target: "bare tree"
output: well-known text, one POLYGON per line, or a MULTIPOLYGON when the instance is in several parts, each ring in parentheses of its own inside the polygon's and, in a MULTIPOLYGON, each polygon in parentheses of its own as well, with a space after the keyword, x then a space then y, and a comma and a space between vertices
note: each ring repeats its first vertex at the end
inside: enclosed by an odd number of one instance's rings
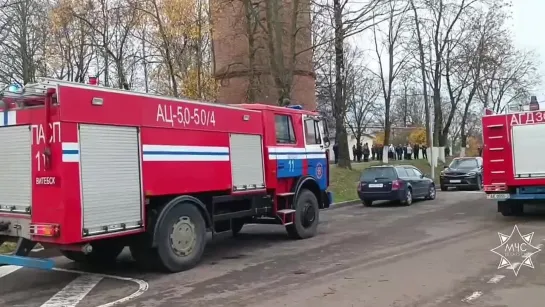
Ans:
POLYGON ((51 9, 51 21, 50 38, 47 44, 48 49, 56 51, 47 53, 49 73, 59 79, 78 82, 84 82, 85 78, 89 72, 90 65, 95 58, 95 49, 93 46, 93 31, 89 28, 87 24, 76 18, 72 14, 68 3, 64 1, 56 1, 51 9))
POLYGON ((22 0, 10 2, 5 4, 0 13, 0 18, 4 20, 4 24, 0 25, 3 29, 4 33, 0 35, 3 39, 0 43, 0 82, 6 83, 17 82, 21 84, 25 84, 35 82, 36 76, 45 71, 44 45, 46 36, 47 22, 43 17, 46 13, 46 8, 43 3, 32 0, 22 0))
POLYGON ((347 64, 345 81, 345 90, 347 107, 346 118, 346 123, 351 132, 355 137, 358 144, 360 144, 363 135, 367 130, 367 126, 375 119, 375 115, 378 109, 377 102, 381 92, 380 82, 373 74, 369 73, 361 63, 362 53, 356 49, 350 50, 350 48, 345 60, 347 64))
POLYGON ((425 52, 424 47, 423 38, 420 26, 421 26, 420 19, 417 8, 415 4, 415 0, 410 0, 410 3, 413 14, 415 30, 417 46, 418 54, 418 63, 420 68, 422 88, 422 94, 424 103, 425 117, 426 137, 428 148, 432 148, 433 142, 431 133, 430 112, 430 108, 428 92, 428 81, 426 71, 426 67, 425 52))
POLYGON ((78 7, 73 7, 72 13, 77 18, 86 24, 94 33, 94 44, 101 50, 101 54, 104 64, 104 84, 108 86, 110 79, 109 71, 111 60, 115 69, 118 88, 123 88, 128 89, 129 87, 126 69, 128 68, 126 64, 127 58, 134 57, 132 53, 137 49, 131 50, 131 38, 135 27, 139 20, 140 16, 138 8, 136 4, 127 0, 115 2, 108 0, 100 0, 97 2, 87 2, 84 6, 78 7))
POLYGON ((373 31, 374 45, 379 67, 377 75, 380 80, 385 112, 384 121, 384 146, 383 162, 388 163, 388 149, 387 145, 390 141, 391 123, 390 112, 394 86, 394 82, 404 68, 409 58, 408 53, 402 52, 404 31, 403 28, 407 23, 406 13, 409 9, 409 5, 405 1, 399 0, 389 1, 389 18, 386 25, 387 29, 384 33, 376 26, 373 27, 373 31), (397 13, 402 11, 402 15, 397 13))
POLYGON ((355 8, 349 6, 349 0, 333 0, 333 6, 326 0, 314 4, 320 6, 323 10, 322 14, 329 14, 332 21, 331 27, 334 33, 313 46, 314 50, 324 46, 329 47, 334 53, 331 60, 334 64, 326 63, 324 71, 329 70, 325 75, 317 77, 317 81, 318 101, 323 100, 327 96, 331 104, 331 107, 320 107, 323 109, 330 109, 334 122, 335 139, 338 147, 338 167, 351 168, 345 119, 347 110, 346 99, 346 86, 344 77, 346 76, 345 55, 346 38, 357 33, 360 33, 375 24, 381 18, 377 18, 383 15, 381 11, 382 0, 371 0, 366 3, 355 8), (323 90, 323 86, 320 81, 326 81, 329 87, 327 91, 323 90), (326 91, 328 95, 323 95, 326 91))
MULTIPOLYGON (((433 142, 435 146, 444 147, 447 140, 447 135, 443 135, 443 115, 441 94, 441 90, 445 61, 445 54, 449 45, 456 36, 454 33, 461 19, 477 0, 440 0, 436 1, 423 1, 423 4, 427 11, 432 17, 429 23, 433 33, 429 34, 431 50, 429 54, 429 65, 425 70, 430 72, 429 82, 431 86, 433 94, 434 118, 434 129, 433 142)), ((439 159, 444 160, 443 150, 439 150, 439 159)), ((423 23, 423 19, 420 17, 419 22, 423 23)))
POLYGON ((514 48, 512 42, 508 41, 499 46, 492 52, 492 56, 486 60, 483 69, 483 76, 485 80, 479 85, 479 92, 480 99, 483 103, 485 108, 490 108, 496 112, 503 112, 506 106, 511 103, 521 103, 528 99, 530 89, 540 81, 537 75, 537 63, 535 54, 530 51, 521 51, 514 48))
POLYGON ((483 77, 483 68, 487 63, 491 55, 490 52, 498 46, 503 44, 505 37, 509 37, 509 34, 505 27, 505 21, 508 17, 504 10, 504 3, 490 5, 487 11, 478 10, 471 20, 470 30, 465 36, 461 45, 463 54, 461 57, 461 67, 464 67, 470 74, 470 83, 467 89, 467 93, 460 116, 460 155, 465 157, 465 151, 467 143, 467 138, 471 132, 471 127, 467 125, 468 121, 470 117, 474 99, 481 85, 486 80, 483 77))

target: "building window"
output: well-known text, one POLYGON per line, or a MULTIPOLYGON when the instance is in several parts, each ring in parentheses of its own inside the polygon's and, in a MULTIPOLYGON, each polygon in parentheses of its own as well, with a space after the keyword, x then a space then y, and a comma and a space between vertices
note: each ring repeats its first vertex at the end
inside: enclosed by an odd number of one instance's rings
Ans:
POLYGON ((308 145, 312 145, 321 144, 320 133, 319 129, 318 122, 312 119, 308 119, 306 120, 305 121, 305 134, 306 144, 308 145))
POLYGON ((275 119, 276 139, 278 144, 295 144, 296 140, 294 132, 292 119, 291 116, 285 115, 275 115, 275 119))

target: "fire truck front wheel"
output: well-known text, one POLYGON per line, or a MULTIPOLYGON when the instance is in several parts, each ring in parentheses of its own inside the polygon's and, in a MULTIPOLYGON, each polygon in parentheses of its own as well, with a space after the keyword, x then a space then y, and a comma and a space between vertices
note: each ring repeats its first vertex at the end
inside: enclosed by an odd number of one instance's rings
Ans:
POLYGON ((178 272, 190 269, 197 265, 201 258, 206 244, 206 223, 199 209, 191 203, 180 203, 170 209, 158 228, 157 252, 162 266, 166 271, 173 272, 178 272))
POLYGON ((315 194, 309 190, 304 189, 299 192, 294 208, 296 210, 293 223, 285 227, 289 236, 296 239, 303 239, 312 237, 316 235, 319 221, 319 206, 317 198, 315 194))

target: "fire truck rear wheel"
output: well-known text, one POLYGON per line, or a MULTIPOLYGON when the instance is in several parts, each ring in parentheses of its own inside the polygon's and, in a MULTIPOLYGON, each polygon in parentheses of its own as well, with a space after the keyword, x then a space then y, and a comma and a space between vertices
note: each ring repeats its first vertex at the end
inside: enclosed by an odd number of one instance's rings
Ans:
POLYGON ((168 213, 159 226, 158 232, 157 252, 163 269, 170 272, 178 272, 190 269, 197 265, 201 258, 206 244, 206 223, 199 209, 191 203, 182 203, 170 209, 168 213))
POLYGON ((289 236, 296 239, 303 239, 312 237, 316 235, 319 221, 319 207, 317 198, 314 193, 309 190, 305 189, 300 191, 294 209, 296 210, 293 224, 287 225, 286 228, 289 236))
POLYGON ((243 220, 237 219, 233 219, 231 223, 231 229, 233 236, 238 236, 244 225, 245 224, 243 220))
POLYGON ((499 210, 503 216, 520 216, 524 214, 524 204, 520 202, 513 202, 508 201, 504 202, 498 203, 499 210))

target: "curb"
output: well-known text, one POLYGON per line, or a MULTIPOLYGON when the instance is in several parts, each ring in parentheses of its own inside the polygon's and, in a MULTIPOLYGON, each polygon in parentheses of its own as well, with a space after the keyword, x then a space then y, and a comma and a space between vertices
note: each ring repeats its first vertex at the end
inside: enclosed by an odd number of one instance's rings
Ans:
POLYGON ((332 204, 329 208, 323 209, 321 210, 324 211, 325 211, 337 209, 349 206, 360 204, 362 202, 358 199, 353 200, 345 201, 341 202, 332 204))

